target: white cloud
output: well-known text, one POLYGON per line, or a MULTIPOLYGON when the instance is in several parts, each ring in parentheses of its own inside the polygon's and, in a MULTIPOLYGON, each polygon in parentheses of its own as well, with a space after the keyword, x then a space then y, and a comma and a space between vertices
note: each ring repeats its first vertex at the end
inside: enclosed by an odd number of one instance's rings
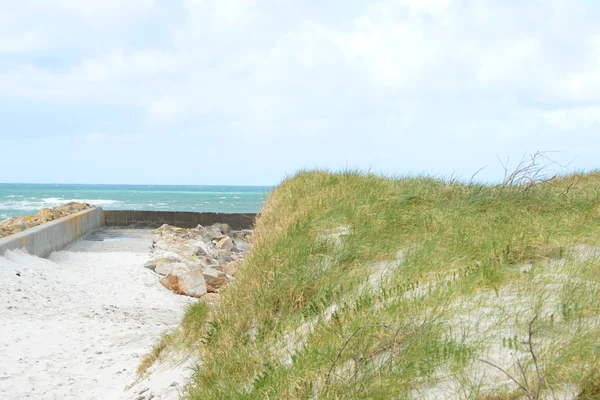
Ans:
POLYGON ((41 49, 46 47, 47 41, 35 32, 25 32, 19 35, 5 36, 0 37, 0 54, 5 53, 25 53, 41 49))
POLYGON ((361 17, 355 21, 355 30, 350 32, 332 32, 332 39, 344 52, 349 62, 355 64, 364 65, 372 79, 388 86, 401 86, 421 75, 426 64, 432 62, 435 56, 435 46, 425 40, 422 26, 418 23, 410 22, 402 23, 396 22, 393 18, 382 15, 377 15, 373 17, 361 17))
POLYGON ((413 15, 422 12, 436 14, 438 14, 446 10, 446 9, 450 3, 450 0, 394 0, 398 3, 406 7, 408 7, 413 15))
POLYGON ((184 3, 189 13, 201 18, 219 30, 228 29, 233 27, 238 24, 248 22, 250 18, 250 13, 256 5, 257 0, 185 0, 184 3))
POLYGON ((515 77, 520 75, 524 69, 529 70, 532 63, 535 63, 539 56, 537 53, 538 49, 538 45, 535 39, 529 38, 518 38, 488 49, 478 49, 479 57, 479 68, 477 77, 482 83, 487 84, 491 83, 502 84, 512 81, 515 77))
MULTIPOLYGON (((578 131, 580 132, 589 128, 594 128, 595 132, 592 134, 596 137, 598 137, 598 132, 600 129, 600 106, 591 106, 589 107, 580 107, 552 110, 538 110, 534 111, 536 115, 540 117, 543 121, 556 129, 560 131, 578 131)), ((585 132, 585 134, 589 134, 589 132, 585 132)))
MULTIPOLYGON (((20 54, 21 57, 0 59, 0 99, 113 107, 135 119, 138 125, 151 126, 157 135, 170 135, 175 128, 187 134, 186 140, 203 144, 218 136, 249 143, 248 146, 274 146, 284 159, 299 163, 301 157, 289 156, 286 145, 300 149, 318 142, 323 148, 340 147, 340 152, 310 151, 319 160, 344 161, 344 153, 359 162, 382 161, 394 166, 398 158, 393 149, 401 148, 418 161, 421 149, 433 144, 446 143, 435 157, 451 157, 442 153, 477 146, 499 150, 559 143, 569 137, 590 141, 590 132, 597 127, 600 106, 600 27, 572 0, 545 1, 376 0, 350 3, 285 2, 280 0, 66 0, 50 3, 41 0, 0 4, 15 15, 1 32, 0 54, 20 54), (48 12, 47 26, 26 18, 40 12, 48 12), (38 61, 21 55, 51 55, 60 62, 38 61), (80 38, 65 21, 74 20, 84 30, 80 38), (11 22, 26 21, 24 28, 11 22)), ((100 124, 91 128, 107 134, 88 137, 88 140, 114 141, 119 137, 100 124)))
POLYGON ((143 135, 116 135, 101 133, 92 133, 94 134, 89 134, 84 137, 85 140, 91 142, 98 142, 121 143, 132 143, 139 142, 145 139, 143 135))
POLYGON ((33 13, 39 12, 51 15, 60 15, 76 17, 94 26, 113 22, 117 20, 129 19, 132 15, 151 12, 156 10, 157 3, 153 0, 129 0, 125 1, 119 0, 56 0, 52 1, 42 0, 19 0, 21 9, 33 13))

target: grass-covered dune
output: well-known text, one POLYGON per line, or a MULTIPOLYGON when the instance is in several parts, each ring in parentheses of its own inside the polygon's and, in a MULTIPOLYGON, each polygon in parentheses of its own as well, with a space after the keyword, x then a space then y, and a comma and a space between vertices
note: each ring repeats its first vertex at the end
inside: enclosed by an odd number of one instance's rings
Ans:
POLYGON ((198 351, 200 362, 185 394, 192 399, 387 399, 391 398, 476 399, 600 398, 600 246, 600 192, 600 173, 569 175, 536 186, 467 184, 426 178, 389 179, 357 173, 303 172, 285 181, 271 193, 254 229, 253 248, 236 283, 229 288, 218 306, 192 305, 179 331, 168 336, 154 352, 184 344, 198 351))

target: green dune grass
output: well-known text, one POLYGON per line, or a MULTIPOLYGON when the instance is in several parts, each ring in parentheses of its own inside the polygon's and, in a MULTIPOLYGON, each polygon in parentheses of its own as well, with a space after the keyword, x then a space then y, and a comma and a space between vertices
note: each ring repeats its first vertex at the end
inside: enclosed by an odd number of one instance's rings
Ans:
POLYGON ((536 186, 467 184, 427 178, 392 179, 360 173, 303 172, 285 181, 270 194, 255 227, 252 250, 237 281, 224 294, 222 303, 209 309, 202 304, 192 306, 178 331, 171 334, 146 361, 146 367, 165 349, 183 347, 196 350, 200 361, 184 395, 190 399, 362 399, 417 398, 440 399, 600 398, 600 246, 600 173, 567 175, 536 186))

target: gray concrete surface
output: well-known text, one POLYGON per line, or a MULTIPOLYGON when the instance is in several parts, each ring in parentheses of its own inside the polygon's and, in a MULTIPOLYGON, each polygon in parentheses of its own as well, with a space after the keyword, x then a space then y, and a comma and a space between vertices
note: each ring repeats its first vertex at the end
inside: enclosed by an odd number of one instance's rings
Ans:
POLYGON ((87 210, 53 221, 26 230, 17 234, 0 239, 0 256, 4 255, 7 250, 18 249, 25 249, 29 254, 41 257, 45 257, 54 251, 61 250, 86 235, 98 229, 104 225, 104 211, 100 208, 96 208, 87 210))
POLYGON ((105 227, 93 232, 87 235, 81 240, 74 243, 65 249, 65 251, 74 252, 125 252, 150 253, 152 242, 153 229, 125 229, 105 227))

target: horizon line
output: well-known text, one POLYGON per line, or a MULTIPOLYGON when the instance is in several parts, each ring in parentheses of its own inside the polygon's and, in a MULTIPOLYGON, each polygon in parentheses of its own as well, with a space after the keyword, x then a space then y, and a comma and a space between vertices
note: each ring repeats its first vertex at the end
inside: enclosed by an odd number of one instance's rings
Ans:
POLYGON ((77 185, 100 186, 135 186, 154 187, 158 186, 167 187, 183 186, 194 187, 242 187, 265 188, 272 188, 277 185, 253 185, 219 184, 141 184, 119 183, 60 183, 54 182, 50 183, 30 182, 0 182, 0 185, 59 185, 72 186, 77 185))

